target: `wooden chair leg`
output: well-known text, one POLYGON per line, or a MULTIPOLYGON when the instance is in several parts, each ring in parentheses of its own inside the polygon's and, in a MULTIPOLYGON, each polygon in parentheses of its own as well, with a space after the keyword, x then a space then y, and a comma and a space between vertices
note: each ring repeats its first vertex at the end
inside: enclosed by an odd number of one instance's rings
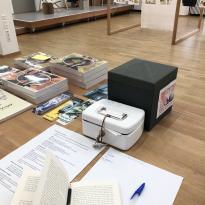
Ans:
POLYGON ((205 8, 201 7, 200 10, 200 16, 198 24, 198 29, 201 29, 201 26, 203 19, 204 12, 205 8))

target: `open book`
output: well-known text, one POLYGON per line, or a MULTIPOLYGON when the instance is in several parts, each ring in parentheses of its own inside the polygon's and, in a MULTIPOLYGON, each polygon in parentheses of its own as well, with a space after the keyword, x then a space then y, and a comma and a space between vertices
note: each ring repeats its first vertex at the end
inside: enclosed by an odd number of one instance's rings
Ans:
POLYGON ((75 205, 121 205, 121 202, 119 188, 117 184, 112 182, 87 182, 89 181, 81 182, 69 183, 69 179, 66 171, 60 161, 51 154, 49 154, 46 161, 45 166, 41 173, 30 170, 24 171, 12 201, 11 205, 75 205))

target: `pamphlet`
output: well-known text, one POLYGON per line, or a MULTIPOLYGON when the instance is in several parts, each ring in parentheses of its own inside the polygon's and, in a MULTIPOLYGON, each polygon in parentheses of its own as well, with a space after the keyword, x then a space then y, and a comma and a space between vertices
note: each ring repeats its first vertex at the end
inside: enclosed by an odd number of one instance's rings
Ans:
POLYGON ((83 95, 88 98, 93 100, 98 101, 102 99, 107 99, 108 97, 108 86, 109 85, 105 84, 103 85, 98 88, 88 92, 83 95))

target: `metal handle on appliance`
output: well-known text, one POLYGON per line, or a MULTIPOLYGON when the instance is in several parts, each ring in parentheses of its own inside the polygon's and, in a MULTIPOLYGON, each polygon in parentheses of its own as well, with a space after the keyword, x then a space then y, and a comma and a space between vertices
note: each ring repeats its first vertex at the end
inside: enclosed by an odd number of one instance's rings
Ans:
POLYGON ((119 120, 123 120, 127 118, 128 114, 124 113, 121 114, 120 112, 120 114, 123 116, 121 117, 115 116, 111 114, 108 113, 110 112, 106 113, 102 113, 102 111, 106 111, 107 110, 106 107, 102 107, 98 112, 100 114, 108 117, 114 119, 119 120))

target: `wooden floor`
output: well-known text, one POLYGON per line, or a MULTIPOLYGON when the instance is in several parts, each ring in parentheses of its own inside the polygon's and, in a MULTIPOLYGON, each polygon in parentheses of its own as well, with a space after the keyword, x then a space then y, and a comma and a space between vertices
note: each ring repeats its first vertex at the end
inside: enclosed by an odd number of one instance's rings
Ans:
MULTIPOLYGON (((73 52, 77 52, 93 56, 107 60, 111 69, 135 57, 177 66, 179 67, 173 112, 165 118, 150 132, 145 132, 136 145, 131 149, 127 153, 135 157, 184 177, 183 183, 175 201, 175 205, 205 205, 205 37, 204 32, 185 41, 173 47, 170 45, 171 39, 171 33, 137 28, 110 36, 106 36, 106 21, 104 19, 93 22, 73 25, 63 28, 59 28, 37 33, 18 36, 22 56, 37 51, 43 51, 48 52, 53 55, 61 56, 73 52)), ((0 125, 0 159, 4 156, 36 135, 52 124, 28 111, 25 113, 0 125)), ((138 15, 134 14, 114 17, 113 22, 113 27, 118 28, 122 27, 129 23, 132 24, 140 19, 138 15)), ((196 25, 197 17, 180 18, 180 34, 192 30, 196 25)), ((80 118, 66 127, 81 133, 81 125, 80 118)), ((12 56, 1 58, 1 64, 8 64, 12 65, 13 58, 21 56, 18 54, 12 56)), ((80 95, 86 91, 72 86, 71 89, 76 94, 80 95)))

